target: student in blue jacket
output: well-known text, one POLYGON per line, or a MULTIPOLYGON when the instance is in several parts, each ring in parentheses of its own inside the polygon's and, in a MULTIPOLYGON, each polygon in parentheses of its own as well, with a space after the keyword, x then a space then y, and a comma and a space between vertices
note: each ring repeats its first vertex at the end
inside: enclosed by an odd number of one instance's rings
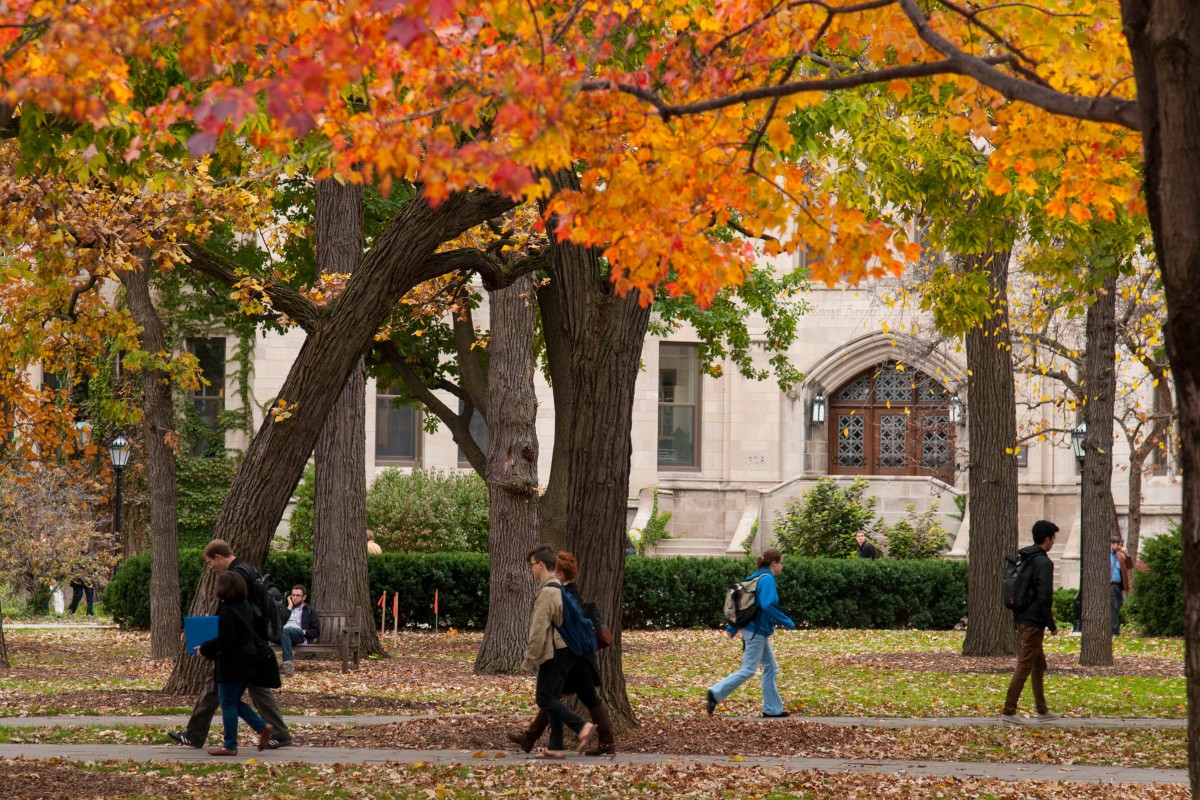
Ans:
MULTIPOLYGON (((770 548, 757 559, 757 570, 745 579, 750 580, 759 576, 756 593, 759 611, 754 618, 741 629, 744 645, 744 653, 742 667, 708 689, 706 695, 706 712, 710 717, 718 705, 756 673, 761 663, 762 669, 763 718, 788 717, 776 685, 777 663, 769 641, 777 623, 790 630, 795 628, 793 621, 780 609, 776 581, 782 570, 783 556, 779 549, 770 548)), ((730 638, 735 638, 739 630, 730 624, 725 630, 730 638)))

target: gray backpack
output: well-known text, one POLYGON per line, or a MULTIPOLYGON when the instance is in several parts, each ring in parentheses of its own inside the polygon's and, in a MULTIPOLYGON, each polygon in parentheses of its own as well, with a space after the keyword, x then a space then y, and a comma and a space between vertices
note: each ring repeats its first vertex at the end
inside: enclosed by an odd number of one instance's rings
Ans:
POLYGON ((745 626, 757 616, 759 609, 757 598, 757 586, 762 574, 753 578, 735 583, 731 586, 726 595, 724 607, 724 616, 729 623, 739 629, 745 626))

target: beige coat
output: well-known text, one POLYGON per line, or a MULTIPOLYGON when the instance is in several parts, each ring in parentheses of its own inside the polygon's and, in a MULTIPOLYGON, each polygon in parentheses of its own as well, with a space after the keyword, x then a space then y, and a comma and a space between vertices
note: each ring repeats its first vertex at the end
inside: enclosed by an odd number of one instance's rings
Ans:
POLYGON ((543 584, 535 599, 531 620, 527 647, 522 665, 522 671, 534 671, 540 664, 553 658, 555 649, 566 647, 566 643, 555 629, 563 623, 562 599, 559 580, 551 575, 543 584))

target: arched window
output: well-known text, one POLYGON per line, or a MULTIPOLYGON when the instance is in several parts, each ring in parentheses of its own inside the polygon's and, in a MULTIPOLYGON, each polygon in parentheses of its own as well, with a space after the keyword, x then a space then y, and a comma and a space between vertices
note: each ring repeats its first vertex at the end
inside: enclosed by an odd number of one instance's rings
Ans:
POLYGON ((829 418, 829 473, 834 474, 910 475, 932 475, 948 483, 954 482, 954 427, 949 414, 950 393, 937 381, 915 369, 892 362, 862 372, 831 394, 829 418))

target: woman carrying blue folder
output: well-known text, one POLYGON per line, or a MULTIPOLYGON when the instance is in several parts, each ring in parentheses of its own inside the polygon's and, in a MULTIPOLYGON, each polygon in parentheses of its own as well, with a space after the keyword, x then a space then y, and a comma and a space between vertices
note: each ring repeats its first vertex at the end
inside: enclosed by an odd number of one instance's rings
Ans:
POLYGON ((272 729, 253 709, 241 699, 248 684, 257 682, 262 648, 274 659, 268 645, 253 632, 253 613, 246 598, 248 591, 245 581, 237 571, 227 570, 217 576, 216 593, 219 600, 217 637, 198 646, 200 654, 215 662, 214 680, 217 686, 221 707, 224 739, 222 748, 208 750, 209 754, 215 756, 237 756, 238 717, 247 722, 258 735, 258 751, 268 746, 272 729))

